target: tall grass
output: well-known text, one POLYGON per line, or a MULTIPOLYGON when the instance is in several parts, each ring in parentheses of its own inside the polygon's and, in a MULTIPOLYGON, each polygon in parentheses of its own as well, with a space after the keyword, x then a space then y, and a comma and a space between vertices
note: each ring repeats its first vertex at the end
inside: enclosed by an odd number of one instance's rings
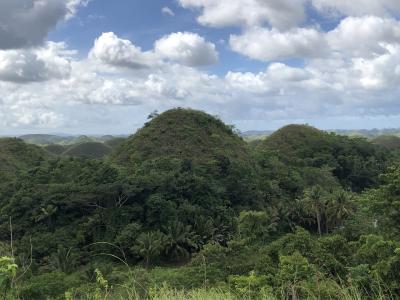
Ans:
MULTIPOLYGON (((97 286, 94 290, 84 291, 77 293, 72 290, 66 294, 66 300, 303 300, 362 300, 366 299, 373 300, 392 300, 396 299, 380 281, 373 284, 374 290, 368 290, 347 282, 338 282, 332 279, 321 282, 304 282, 292 287, 288 290, 287 286, 272 290, 271 287, 266 287, 256 291, 250 286, 246 290, 238 292, 235 288, 227 284, 217 287, 208 287, 206 277, 204 287, 189 289, 180 289, 172 286, 166 282, 163 283, 157 282, 151 277, 155 275, 148 270, 131 268, 127 262, 123 251, 121 257, 105 253, 100 254, 111 257, 122 263, 126 280, 125 283, 113 286, 109 286, 108 282, 102 275, 100 271, 96 271, 97 277, 97 286), (149 282, 145 283, 142 278, 144 274, 150 277, 149 282)), ((117 248, 115 245, 108 244, 117 248)))
POLYGON ((232 290, 221 288, 203 288, 184 290, 186 289, 176 289, 165 284, 159 287, 150 288, 145 295, 134 287, 122 286, 111 292, 106 292, 102 291, 102 293, 94 292, 78 296, 70 296, 65 300, 298 300, 302 299, 309 300, 327 300, 331 299, 350 300, 362 300, 366 299, 377 300, 381 300, 396 299, 393 297, 385 295, 381 290, 368 296, 354 286, 343 286, 337 285, 336 293, 336 297, 327 297, 316 294, 310 290, 303 291, 303 296, 301 296, 285 293, 276 293, 280 296, 267 291, 261 291, 257 294, 252 293, 248 296, 244 295, 238 295, 232 290))

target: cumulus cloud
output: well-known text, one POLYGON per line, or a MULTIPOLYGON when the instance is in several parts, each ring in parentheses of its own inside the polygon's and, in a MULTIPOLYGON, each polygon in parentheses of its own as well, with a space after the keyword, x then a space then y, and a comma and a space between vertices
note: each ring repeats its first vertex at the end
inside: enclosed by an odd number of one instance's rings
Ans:
POLYGON ((395 89, 400 83, 400 44, 395 46, 387 46, 387 53, 369 60, 361 58, 357 58, 353 60, 353 68, 358 74, 359 81, 361 86, 366 89, 372 89, 383 90, 389 88, 395 89))
POLYGON ((77 7, 83 4, 87 4, 87 1, 79 0, 27 0, 23 1, 7 0, 2 0, 0 3, 0 49, 9 49, 24 48, 38 45, 42 43, 49 32, 54 29, 58 22, 64 19, 72 17, 76 12, 77 7))
MULTIPOLYGON (((223 117, 230 120, 267 119, 271 121, 284 119, 324 117, 347 115, 375 115, 379 113, 399 114, 398 99, 399 73, 400 57, 398 48, 389 48, 387 53, 374 58, 345 60, 341 58, 331 59, 313 59, 303 67, 295 67, 280 63, 272 63, 263 71, 258 73, 246 72, 229 72, 223 77, 208 74, 198 69, 178 64, 169 64, 159 68, 147 68, 140 72, 134 72, 130 69, 122 68, 109 74, 96 71, 96 66, 92 66, 89 61, 73 61, 70 76, 56 83, 49 81, 21 86, 0 81, 0 112, 14 112, 6 120, 8 126, 25 126, 29 123, 38 128, 47 122, 51 124, 62 124, 56 120, 68 120, 68 124, 82 125, 86 122, 95 122, 99 126, 104 123, 100 118, 109 118, 111 114, 134 107, 135 120, 140 124, 141 120, 138 111, 162 110, 174 106, 192 107, 206 110, 211 113, 223 113, 223 117), (98 110, 100 106, 102 112, 95 120, 88 121, 77 111, 98 110), (42 114, 52 112, 56 117, 40 121, 38 117, 42 114)), ((114 123, 123 124, 131 119, 127 117, 120 119, 113 119, 114 123)))
POLYGON ((109 65, 121 67, 125 67, 135 69, 146 68, 156 63, 156 59, 153 53, 149 52, 144 52, 130 41, 125 39, 120 38, 112 32, 102 33, 102 35, 96 39, 93 47, 89 55, 90 58, 109 65))
POLYGON ((321 33, 314 29, 302 28, 294 28, 289 31, 281 32, 275 29, 260 28, 256 27, 249 30, 240 35, 232 35, 230 38, 230 45, 233 50, 254 59, 265 61, 277 60, 291 58, 308 58, 318 56, 325 52, 326 44, 324 37, 321 33))
POLYGON ((215 45, 207 41, 202 37, 195 33, 183 32, 177 32, 164 37, 155 42, 155 51, 160 57, 179 62, 188 66, 201 66, 213 64, 218 61, 218 54, 215 45))
POLYGON ((201 14, 198 18, 198 22, 203 25, 215 27, 238 26, 244 26, 246 27, 260 25, 267 23, 274 27, 281 29, 287 29, 303 22, 305 17, 304 5, 305 1, 301 0, 233 0, 228 1, 224 0, 178 0, 183 8, 194 8, 201 9, 201 14))
POLYGON ((400 12, 400 2, 397 0, 355 0, 351 1, 343 0, 312 0, 312 3, 315 8, 321 12, 335 15, 344 16, 364 16, 369 15, 382 16, 395 15, 400 12))
MULTIPOLYGON (((112 124, 120 124, 121 128, 133 118, 139 127, 147 112, 157 109, 161 111, 174 106, 191 107, 222 115, 227 121, 253 120, 260 119, 268 121, 353 116, 400 115, 398 101, 400 94, 400 23, 393 13, 398 9, 398 0, 371 1, 286 0, 282 1, 264 0, 179 0, 181 6, 199 11, 198 21, 203 25, 215 27, 237 26, 229 41, 231 50, 252 59, 262 61, 258 66, 265 66, 261 72, 247 72, 244 63, 239 72, 234 66, 224 75, 212 75, 198 67, 217 63, 219 55, 215 45, 196 33, 184 32, 171 33, 155 41, 153 49, 143 50, 135 43, 110 32, 104 33, 97 38, 87 58, 81 59, 63 43, 42 42, 48 32, 58 22, 74 15, 78 6, 87 4, 87 1, 77 0, 62 1, 26 0, 26 4, 35 3, 36 7, 27 6, 24 11, 31 19, 23 17, 17 26, 27 27, 38 20, 37 14, 42 10, 38 32, 18 35, 5 25, 10 20, 3 16, 7 4, 11 14, 19 9, 17 1, 4 0, 0 5, 0 61, 0 128, 56 128, 62 126, 73 126, 81 130, 82 124, 108 127, 112 124), (335 28, 327 31, 316 23, 327 14, 340 17, 335 28), (21 41, 18 47, 38 46, 28 48, 6 50, 4 39, 6 33, 21 41), (306 20, 304 5, 313 4, 319 15, 314 21, 306 20), (52 18, 44 18, 52 6, 52 18), (302 62, 294 66, 292 57, 302 62)), ((163 8, 163 14, 172 15, 163 8)))
POLYGON ((343 52, 347 55, 364 57, 369 55, 369 57, 387 52, 386 45, 400 43, 400 22, 394 19, 382 18, 374 16, 366 16, 364 17, 348 17, 342 20, 338 26, 327 34, 327 38, 332 49, 332 51, 343 52))
POLYGON ((58 43, 48 42, 45 47, 33 50, 0 50, 0 81, 6 81, 18 83, 24 83, 38 81, 43 81, 53 79, 61 79, 69 76, 71 69, 69 55, 73 55, 74 52, 64 50, 67 46, 63 43, 58 43))
POLYGON ((281 63, 272 63, 265 71, 257 73, 245 72, 247 73, 239 72, 228 72, 225 78, 228 85, 234 88, 238 88, 242 91, 264 95, 269 95, 273 94, 282 96, 286 91, 296 89, 296 90, 305 89, 313 84, 315 77, 310 71, 300 68, 291 67, 281 63))
POLYGON ((243 33, 239 35, 232 35, 230 38, 230 47, 235 51, 250 58, 262 61, 271 61, 292 58, 299 58, 308 60, 312 59, 338 55, 342 57, 353 58, 369 58, 384 54, 388 52, 388 45, 396 45, 400 43, 400 22, 392 18, 383 18, 375 16, 364 16, 362 17, 347 17, 341 20, 337 27, 328 32, 324 32, 313 28, 296 28, 286 31, 256 27, 247 30, 243 33))

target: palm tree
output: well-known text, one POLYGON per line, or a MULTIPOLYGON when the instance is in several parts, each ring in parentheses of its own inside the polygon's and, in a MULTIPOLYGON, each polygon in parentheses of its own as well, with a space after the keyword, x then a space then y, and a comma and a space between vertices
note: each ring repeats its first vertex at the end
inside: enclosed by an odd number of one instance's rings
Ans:
POLYGON ((305 194, 303 199, 306 204, 306 205, 311 211, 316 221, 317 225, 318 234, 322 236, 322 227, 323 217, 325 213, 326 199, 323 189, 319 186, 315 186, 310 189, 306 190, 305 194))
POLYGON ((54 255, 54 260, 56 265, 59 270, 67 274, 71 272, 75 264, 71 256, 71 248, 67 248, 60 246, 59 246, 56 253, 54 255))
POLYGON ((165 245, 165 235, 159 231, 153 231, 149 232, 140 234, 136 241, 136 243, 133 247, 133 251, 137 254, 144 259, 146 268, 148 268, 151 260, 158 257, 162 251, 165 245))
POLYGON ((331 228, 335 228, 339 227, 348 216, 352 214, 353 210, 351 199, 351 195, 347 192, 343 190, 337 190, 332 193, 331 200, 328 206, 327 210, 328 222, 331 226, 331 228))
POLYGON ((166 233, 166 242, 165 253, 173 259, 177 260, 181 258, 186 258, 190 255, 188 249, 195 248, 194 242, 192 238, 193 236, 190 225, 185 225, 178 221, 173 221, 168 224, 164 229, 166 233))

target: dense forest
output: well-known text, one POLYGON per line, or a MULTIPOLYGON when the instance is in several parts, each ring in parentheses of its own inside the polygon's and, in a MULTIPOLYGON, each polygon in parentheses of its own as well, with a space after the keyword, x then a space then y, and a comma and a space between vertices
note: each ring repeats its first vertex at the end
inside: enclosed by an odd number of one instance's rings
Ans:
POLYGON ((400 290, 400 138, 388 136, 378 137, 372 141, 359 137, 348 137, 322 131, 306 125, 288 125, 260 141, 246 143, 233 127, 203 112, 177 108, 159 115, 153 114, 143 128, 130 137, 78 143, 71 146, 52 144, 37 146, 16 138, 0 138, 0 299, 321 299, 399 299, 400 290))

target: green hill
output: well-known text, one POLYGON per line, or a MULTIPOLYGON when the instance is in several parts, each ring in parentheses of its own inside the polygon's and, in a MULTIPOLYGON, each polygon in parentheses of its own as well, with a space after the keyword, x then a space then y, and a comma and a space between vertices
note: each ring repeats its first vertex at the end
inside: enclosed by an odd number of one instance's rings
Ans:
POLYGON ((46 151, 52 154, 56 155, 60 155, 68 149, 68 147, 66 146, 61 145, 57 144, 51 144, 43 147, 46 151))
POLYGON ((83 143, 94 142, 98 142, 93 138, 85 135, 81 135, 81 136, 74 137, 70 142, 69 144, 73 145, 83 143))
POLYGON ((329 145, 331 141, 329 138, 329 134, 307 125, 288 125, 278 130, 266 139, 261 145, 266 148, 278 151, 281 155, 283 159, 289 159, 292 157, 310 158, 323 151, 329 151, 329 145))
POLYGON ((377 184, 379 174, 384 171, 388 156, 382 149, 372 144, 367 139, 363 138, 341 136, 334 133, 328 133, 307 125, 288 125, 278 130, 265 140, 259 147, 276 153, 281 161, 287 165, 302 169, 304 176, 308 176, 306 167, 317 168, 327 167, 332 170, 333 175, 346 187, 358 191, 377 184))
MULTIPOLYGON (((249 145, 228 126, 218 119, 201 111, 177 108, 167 111, 153 119, 118 147, 111 157, 116 164, 128 169, 128 173, 140 173, 144 178, 151 178, 153 173, 160 177, 158 184, 165 186, 155 188, 154 193, 164 190, 177 189, 174 201, 179 203, 179 199, 187 199, 188 203, 201 205, 203 210, 212 206, 216 207, 218 202, 226 201, 227 205, 232 206, 246 205, 250 202, 254 203, 260 200, 256 191, 257 180, 255 180, 257 169, 252 157, 249 145), (203 191, 196 194, 197 188, 203 191)), ((140 186, 147 185, 141 182, 140 186)), ((153 186, 155 183, 147 183, 153 186)))
POLYGON ((114 158, 117 162, 124 163, 136 163, 145 160, 159 157, 198 160, 203 160, 212 159, 220 155, 228 156, 230 159, 239 158, 245 158, 248 154, 247 144, 237 135, 232 130, 232 128, 226 125, 221 121, 203 112, 189 109, 178 109, 170 110, 154 118, 135 134, 127 139, 117 150, 114 158))
POLYGON ((399 137, 392 135, 384 135, 376 137, 373 141, 372 139, 372 143, 380 146, 386 149, 391 150, 396 150, 400 149, 400 137, 399 137))
POLYGON ((83 142, 85 143, 80 143, 72 146, 62 153, 62 155, 67 156, 82 157, 98 159, 102 158, 107 155, 108 155, 112 152, 112 148, 102 143, 96 142, 83 142))
POLYGON ((126 138, 120 137, 116 137, 118 138, 113 138, 108 140, 104 142, 104 144, 111 147, 112 148, 116 148, 122 144, 126 141, 126 138))
POLYGON ((25 135, 18 137, 21 139, 25 141, 26 143, 40 145, 47 145, 54 144, 67 143, 74 138, 70 137, 64 137, 55 135, 43 134, 28 134, 30 135, 25 135))
POLYGON ((3 196, 2 195, 7 189, 12 187, 8 184, 13 181, 21 171, 25 171, 40 164, 47 156, 44 150, 37 146, 27 144, 20 139, 12 138, 4 138, 0 140, 0 201, 3 196))
POLYGON ((2 138, 0 141, 0 168, 4 170, 5 169, 15 170, 22 169, 27 169, 38 164, 39 162, 44 160, 47 156, 45 152, 39 147, 34 145, 26 144, 23 140, 15 138, 2 138))
MULTIPOLYGON (((51 145, 40 147, 28 144, 19 139, 0 139, 0 292, 4 299, 225 299, 400 299, 400 166, 400 156, 363 138, 351 138, 321 131, 306 125, 290 125, 280 129, 265 140, 247 143, 229 126, 204 112, 187 109, 173 109, 153 118, 135 134, 126 139, 97 140, 69 146, 51 145)), ((88 137, 82 136, 78 141, 86 141, 88 137)))

